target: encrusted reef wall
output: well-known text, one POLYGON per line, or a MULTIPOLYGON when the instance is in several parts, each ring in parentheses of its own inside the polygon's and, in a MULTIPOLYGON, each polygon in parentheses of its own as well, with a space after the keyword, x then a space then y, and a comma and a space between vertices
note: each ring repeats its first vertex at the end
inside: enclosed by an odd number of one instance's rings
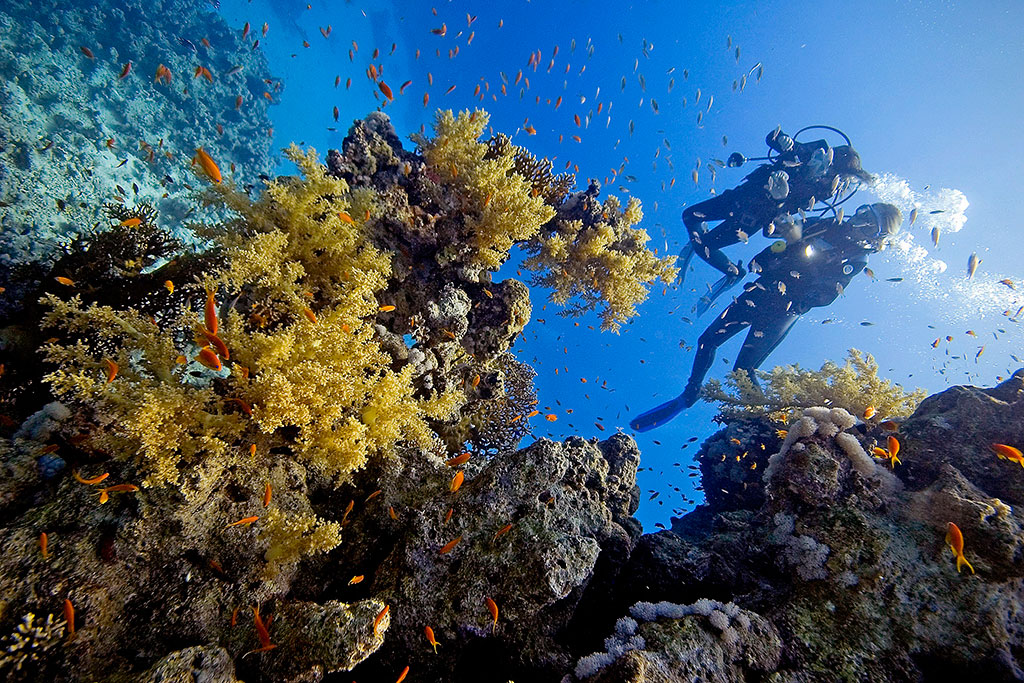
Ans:
POLYGON ((618 671, 606 680, 683 681, 698 675, 707 680, 762 680, 768 669, 782 680, 907 681, 983 676, 991 680, 1021 680, 1024 555, 1021 544, 1021 463, 996 458, 989 445, 1024 443, 1024 369, 994 389, 955 387, 924 400, 910 417, 897 423, 861 420, 838 408, 809 408, 778 435, 766 418, 732 417, 722 431, 704 443, 699 458, 706 487, 735 492, 709 496, 710 503, 673 522, 672 530, 642 536, 624 572, 634 580, 619 585, 622 615, 638 600, 655 605, 642 611, 661 615, 657 623, 683 625, 709 599, 735 603, 722 611, 750 610, 748 627, 734 614, 728 631, 720 627, 712 651, 722 650, 721 656, 685 660, 675 655, 693 636, 631 644, 620 625, 602 653, 580 662, 576 672, 618 671), (966 563, 960 572, 946 536, 950 521, 962 531, 966 563), (899 443, 898 463, 867 455, 877 448, 892 452, 891 436, 899 443), (748 479, 753 464, 763 475, 756 489, 748 479), (741 654, 754 640, 754 656, 741 654))
MULTIPOLYGON (((192 177, 187 163, 200 145, 216 158, 232 160, 238 183, 251 183, 271 171, 269 110, 281 87, 269 72, 265 57, 253 44, 259 34, 243 39, 203 0, 104 1, 6 0, 0 7, 0 275, 13 264, 52 256, 60 240, 76 236, 104 219, 98 208, 105 202, 149 203, 177 225, 193 205, 187 198, 192 177)), ((22 293, 8 289, 15 300, 22 293)))
POLYGON ((289 150, 300 174, 265 182, 255 191, 218 177, 212 157, 193 181, 214 220, 192 227, 212 248, 196 252, 170 233, 180 225, 156 209, 108 209, 109 224, 71 244, 22 283, 29 303, 16 320, 0 316, 0 672, 8 680, 238 681, 425 680, 464 682, 922 680, 969 673, 1001 681, 1021 678, 1021 464, 994 457, 990 445, 1024 443, 1024 369, 993 390, 958 387, 924 400, 908 418, 913 401, 891 386, 885 415, 869 417, 855 366, 804 373, 770 412, 731 411, 698 456, 709 502, 659 533, 644 535, 637 521, 639 449, 628 435, 524 443, 539 412, 532 370, 510 350, 531 316, 528 284, 492 275, 517 244, 534 256, 524 267, 572 315, 595 309, 610 330, 633 314, 654 278, 672 279, 672 263, 646 250, 639 203, 600 198, 596 184, 581 190, 502 136, 481 140, 488 118, 481 112, 439 112, 433 134, 406 150, 380 112, 354 124, 342 147, 321 163, 314 150, 289 150), (802 386, 842 390, 828 407, 805 406, 780 423, 802 386))

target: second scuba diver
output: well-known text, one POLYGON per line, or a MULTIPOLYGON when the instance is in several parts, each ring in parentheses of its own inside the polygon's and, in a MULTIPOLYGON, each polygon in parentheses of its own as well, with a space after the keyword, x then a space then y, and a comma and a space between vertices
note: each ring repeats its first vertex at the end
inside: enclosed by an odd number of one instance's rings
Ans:
MULTIPOLYGON (((703 314, 717 297, 741 280, 746 273, 741 262, 732 263, 721 249, 742 241, 741 232, 750 234, 761 230, 766 237, 773 234, 775 220, 811 207, 817 200, 824 200, 836 194, 843 180, 856 179, 868 184, 874 178, 862 169, 859 154, 849 145, 830 147, 824 139, 801 144, 777 128, 766 136, 766 143, 777 155, 770 164, 763 164, 747 175, 739 186, 685 209, 682 216, 690 241, 680 254, 680 282, 684 276, 694 253, 724 274, 697 305, 698 315, 703 314), (705 221, 722 221, 715 228, 706 231, 705 221)), ((739 166, 747 160, 735 152, 729 159, 729 166, 739 166)), ((779 235, 795 242, 800 236, 779 235)))
POLYGON ((859 207, 854 215, 842 222, 831 219, 810 220, 805 226, 802 239, 788 246, 781 239, 758 254, 750 263, 750 271, 761 273, 756 280, 746 285, 742 294, 704 331, 699 340, 690 378, 683 393, 675 398, 635 418, 630 424, 633 429, 642 432, 664 424, 697 401, 705 375, 712 366, 717 348, 748 326, 750 331, 735 361, 734 369, 746 371, 751 381, 758 387, 755 371, 784 338, 798 319, 810 309, 829 305, 841 294, 852 278, 865 268, 868 256, 884 248, 888 237, 896 233, 902 221, 901 211, 892 204, 876 203, 859 207))

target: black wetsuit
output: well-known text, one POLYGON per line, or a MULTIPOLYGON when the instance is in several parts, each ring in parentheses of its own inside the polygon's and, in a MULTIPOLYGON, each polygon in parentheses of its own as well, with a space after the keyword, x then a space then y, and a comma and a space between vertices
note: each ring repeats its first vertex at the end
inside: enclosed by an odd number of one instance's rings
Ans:
POLYGON ((825 140, 796 144, 787 152, 781 152, 775 144, 775 137, 771 132, 765 142, 780 154, 773 164, 762 164, 744 178, 743 182, 735 188, 685 209, 683 219, 694 252, 724 275, 740 277, 744 274, 741 264, 732 264, 721 249, 740 242, 739 229, 750 235, 758 230, 765 231, 775 218, 797 212, 800 208, 809 209, 810 198, 825 199, 831 195, 834 181, 839 174, 834 167, 829 167, 820 175, 813 177, 807 163, 817 149, 828 152, 829 146, 825 140), (766 188, 773 172, 782 170, 789 176, 789 192, 786 198, 775 200, 766 188), (706 221, 722 221, 719 225, 704 233, 702 223, 706 221))
POLYGON ((744 286, 744 290, 701 335, 688 385, 687 408, 696 400, 696 394, 713 362, 717 348, 749 325, 750 331, 735 361, 734 369, 744 369, 753 380, 754 372, 781 342, 800 316, 813 308, 830 305, 867 263, 867 256, 877 250, 874 246, 853 237, 848 224, 837 224, 834 220, 809 221, 804 227, 804 238, 777 254, 768 247, 751 260, 760 267, 760 277, 744 286))

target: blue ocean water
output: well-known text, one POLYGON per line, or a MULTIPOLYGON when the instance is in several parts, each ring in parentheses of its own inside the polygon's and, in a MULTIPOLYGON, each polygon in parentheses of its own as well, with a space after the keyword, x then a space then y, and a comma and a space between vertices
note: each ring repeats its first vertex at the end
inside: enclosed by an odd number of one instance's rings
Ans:
MULTIPOLYGON (((813 124, 833 125, 848 133, 867 170, 881 177, 874 191, 862 191, 848 206, 883 199, 919 216, 890 249, 870 259, 876 277, 858 276, 834 305, 807 314, 763 366, 794 363, 814 368, 855 348, 875 355, 884 377, 932 392, 957 383, 992 384, 1018 366, 1024 345, 1016 311, 1021 305, 1020 229, 1013 209, 1024 139, 1018 122, 1024 95, 1015 85, 1023 55, 1024 8, 1013 2, 964 3, 898 2, 559 2, 274 2, 226 0, 207 9, 211 24, 218 15, 251 45, 274 78, 261 99, 260 83, 248 83, 246 96, 266 107, 272 151, 299 141, 322 152, 339 147, 351 122, 382 106, 403 137, 430 126, 436 108, 486 108, 492 127, 560 168, 577 166, 577 189, 597 177, 607 193, 643 200, 645 227, 659 253, 677 254, 686 241, 679 215, 683 208, 738 184, 749 169, 722 169, 713 162, 735 151, 760 157, 765 134, 779 125, 788 133, 813 124), (366 69, 377 64, 397 98, 388 104, 366 69), (972 252, 983 260, 972 280, 965 275, 972 252), (536 68, 529 61, 536 50, 542 55, 536 68), (930 236, 935 227, 941 234, 937 247, 930 236)), ((534 435, 602 437, 628 426, 631 418, 681 392, 690 371, 696 339, 729 298, 698 320, 690 310, 718 274, 697 260, 682 287, 655 286, 633 322, 618 335, 598 332, 598 318, 561 319, 541 288, 533 290, 534 319, 515 351, 536 369, 540 404, 559 418, 536 426, 534 435)), ((637 437, 643 453, 641 520, 647 528, 691 509, 702 498, 686 468, 701 440, 714 431, 714 407, 700 403, 668 424, 637 437)), ((189 131, 202 139, 234 124, 231 102, 220 102, 189 131)), ((204 26, 192 24, 167 40, 185 39, 196 46, 195 65, 215 57, 204 50, 204 26)), ((709 377, 720 378, 731 369, 741 337, 723 347, 709 377)), ((730 258, 746 260, 768 244, 762 237, 729 249, 730 258)), ((512 261, 494 279, 516 274, 512 261)), ((277 173, 291 170, 278 156, 277 173)))

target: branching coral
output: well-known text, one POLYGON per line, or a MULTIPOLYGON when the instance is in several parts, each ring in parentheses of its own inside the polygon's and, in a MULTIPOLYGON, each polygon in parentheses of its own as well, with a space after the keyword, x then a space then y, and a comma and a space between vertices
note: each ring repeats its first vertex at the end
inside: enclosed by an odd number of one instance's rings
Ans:
POLYGON ((546 202, 552 206, 558 207, 575 185, 575 175, 570 173, 552 174, 553 162, 546 158, 540 160, 523 148, 513 145, 507 135, 498 132, 488 142, 488 150, 484 159, 497 158, 511 154, 514 160, 512 171, 530 181, 532 192, 543 197, 546 202))
POLYGON ((720 402, 723 418, 741 414, 764 415, 783 421, 796 415, 800 409, 817 406, 841 407, 855 415, 862 415, 870 405, 876 414, 885 417, 900 417, 910 415, 926 394, 921 388, 907 394, 902 386, 877 376, 878 366, 871 354, 865 355, 855 349, 850 349, 845 363, 841 366, 827 360, 818 371, 805 370, 796 365, 778 366, 767 372, 758 372, 765 390, 759 391, 743 371, 730 373, 727 377, 725 389, 718 380, 709 380, 702 392, 706 400, 720 402))
MULTIPOLYGON (((596 211, 586 211, 584 219, 572 219, 560 217, 546 226, 542 233, 524 246, 531 255, 523 264, 524 268, 537 271, 532 282, 553 289, 550 300, 559 305, 570 305, 563 314, 573 318, 601 306, 602 329, 618 331, 620 325, 635 314, 637 305, 647 298, 647 285, 659 278, 667 285, 674 280, 678 271, 673 265, 675 257, 659 258, 646 248, 649 237, 644 230, 634 228, 643 217, 639 201, 631 197, 623 211, 617 198, 610 195, 596 211)), ((592 202, 588 196, 579 201, 592 202)))

